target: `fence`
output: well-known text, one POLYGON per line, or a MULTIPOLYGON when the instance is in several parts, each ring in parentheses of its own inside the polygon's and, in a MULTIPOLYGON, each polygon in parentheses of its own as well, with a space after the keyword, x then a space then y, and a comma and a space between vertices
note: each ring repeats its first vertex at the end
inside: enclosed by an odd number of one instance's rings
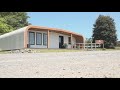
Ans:
POLYGON ((75 48, 82 49, 87 49, 85 48, 90 49, 96 49, 97 47, 101 47, 102 44, 104 49, 104 44, 92 43, 77 43, 73 45, 73 48, 77 49, 75 48))

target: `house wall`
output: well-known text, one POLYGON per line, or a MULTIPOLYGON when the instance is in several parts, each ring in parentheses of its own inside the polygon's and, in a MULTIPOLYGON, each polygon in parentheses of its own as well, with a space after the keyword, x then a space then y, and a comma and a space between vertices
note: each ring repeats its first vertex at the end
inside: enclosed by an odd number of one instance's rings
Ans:
MULTIPOLYGON (((30 48, 47 48, 47 45, 43 45, 43 33, 47 33, 46 34, 48 33, 44 31, 38 31, 30 30, 30 32, 35 32, 35 45, 30 45, 30 48), (36 45, 36 32, 42 33, 42 45, 36 45)), ((29 38, 29 31, 28 33, 28 38, 29 38)), ((29 39, 28 39, 28 43, 29 43, 29 39)))
MULTIPOLYGON (((59 36, 63 36, 64 38, 64 44, 65 42, 68 46, 68 48, 71 48, 71 44, 68 44, 68 37, 71 37, 69 35, 59 34, 58 38, 59 36)), ((76 41, 74 37, 72 37, 72 42, 73 44, 77 42, 76 41)))
POLYGON ((50 32, 50 44, 49 48, 59 48, 59 37, 58 33, 52 32, 50 32))
MULTIPOLYGON (((68 43, 68 37, 71 37, 68 35, 63 34, 52 32, 50 32, 50 48, 59 48, 59 36, 63 36, 64 38, 64 43, 68 44, 68 46, 68 48, 71 48, 71 45, 69 44, 68 43)), ((73 44, 76 43, 76 40, 73 36, 73 44)))
MULTIPOLYGON (((3 35, 0 36, 0 50, 5 50, 20 49, 25 48, 24 46, 27 44, 29 44, 29 36, 29 31, 37 32, 46 33, 47 35, 47 31, 42 31, 28 30, 28 34, 27 32, 28 36, 27 34, 28 38, 27 36, 28 39, 24 38, 26 35, 25 36, 26 29, 29 27, 27 26, 25 27, 24 27, 20 29, 13 31, 9 33, 7 33, 3 35), (27 40, 28 42, 26 42, 27 40)), ((69 35, 59 34, 61 33, 51 32, 50 30, 49 34, 50 33, 49 37, 50 36, 49 40, 50 38, 49 44, 49 48, 59 48, 59 36, 63 36, 64 38, 64 43, 67 43, 68 45, 68 48, 71 48, 71 44, 70 46, 68 43, 68 37, 70 37, 69 35)), ((42 44, 43 45, 36 45, 36 37, 35 39, 35 45, 31 45, 31 48, 47 48, 47 44, 45 47, 45 44, 44 46, 42 41, 42 44)), ((73 36, 72 40, 73 39, 72 41, 74 45, 76 42, 76 40, 73 36)))
POLYGON ((0 36, 0 49, 2 50, 6 50, 19 49, 24 48, 24 32, 26 27, 20 29, 10 32, 11 33, 7 33, 5 34, 0 36))
MULTIPOLYGON (((69 44, 68 43, 68 37, 71 37, 69 35, 59 34, 61 33, 50 32, 49 35, 50 33, 49 37, 49 41, 50 39, 49 44, 49 48, 59 48, 59 36, 63 36, 64 38, 64 43, 67 43, 68 45, 68 48, 71 48, 71 45, 69 44)), ((43 45, 43 33, 47 33, 46 34, 48 33, 44 31, 38 31, 30 30, 30 32, 35 32, 35 38, 36 36, 36 32, 42 33, 42 45, 36 45, 36 37, 35 40, 35 45, 30 45, 30 48, 47 48, 47 46, 43 45)), ((73 36, 73 44, 76 43, 76 40, 73 36)), ((29 36, 29 31, 28 33, 28 38, 29 36)), ((28 42, 29 44, 29 39, 28 42)))

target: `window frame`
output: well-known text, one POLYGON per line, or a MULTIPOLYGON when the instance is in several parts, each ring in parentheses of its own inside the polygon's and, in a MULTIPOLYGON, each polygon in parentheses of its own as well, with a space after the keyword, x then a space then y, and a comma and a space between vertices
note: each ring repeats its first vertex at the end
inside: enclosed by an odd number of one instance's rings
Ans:
POLYGON ((47 34, 45 33, 43 33, 43 46, 44 44, 46 47, 48 42, 47 41, 47 34), (46 41, 47 42, 45 45, 45 37, 44 36, 46 36, 46 41))
POLYGON ((30 30, 29 35, 29 44, 31 45, 35 45, 35 32, 31 32, 30 30), (31 44, 30 41, 30 33, 33 33, 34 39, 34 44, 31 44))
POLYGON ((71 37, 68 37, 68 44, 71 44, 71 37))
POLYGON ((36 45, 43 45, 42 44, 42 33, 38 32, 36 32, 36 45), (40 34, 41 36, 41 40, 40 44, 37 43, 37 34, 40 34))

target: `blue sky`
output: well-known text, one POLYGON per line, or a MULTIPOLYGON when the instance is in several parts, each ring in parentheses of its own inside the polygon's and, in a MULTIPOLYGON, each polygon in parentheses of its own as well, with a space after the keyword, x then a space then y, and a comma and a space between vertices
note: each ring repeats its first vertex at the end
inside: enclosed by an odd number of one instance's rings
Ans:
POLYGON ((81 34, 87 38, 90 38, 92 35, 93 28, 93 24, 94 24, 97 18, 100 14, 103 15, 108 15, 112 17, 115 21, 115 24, 117 32, 118 40, 120 40, 120 12, 28 12, 28 16, 29 16, 31 17, 27 20, 33 25, 44 26, 50 27, 59 28, 72 31, 77 33, 81 34))

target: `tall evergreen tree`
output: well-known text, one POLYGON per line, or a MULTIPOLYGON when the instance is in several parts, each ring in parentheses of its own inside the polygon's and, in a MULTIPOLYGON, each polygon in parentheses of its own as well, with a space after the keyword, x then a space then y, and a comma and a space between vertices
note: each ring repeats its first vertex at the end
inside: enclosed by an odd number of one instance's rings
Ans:
POLYGON ((95 40, 104 40, 105 49, 106 48, 114 48, 116 45, 117 37, 115 25, 114 19, 109 16, 99 15, 99 16, 96 21, 94 25, 92 38, 93 38, 93 42, 95 42, 95 40))
POLYGON ((27 20, 29 17, 26 12, 0 12, 0 33, 3 34, 9 32, 13 30, 19 29, 19 28, 29 25, 30 23, 29 24, 27 20))

